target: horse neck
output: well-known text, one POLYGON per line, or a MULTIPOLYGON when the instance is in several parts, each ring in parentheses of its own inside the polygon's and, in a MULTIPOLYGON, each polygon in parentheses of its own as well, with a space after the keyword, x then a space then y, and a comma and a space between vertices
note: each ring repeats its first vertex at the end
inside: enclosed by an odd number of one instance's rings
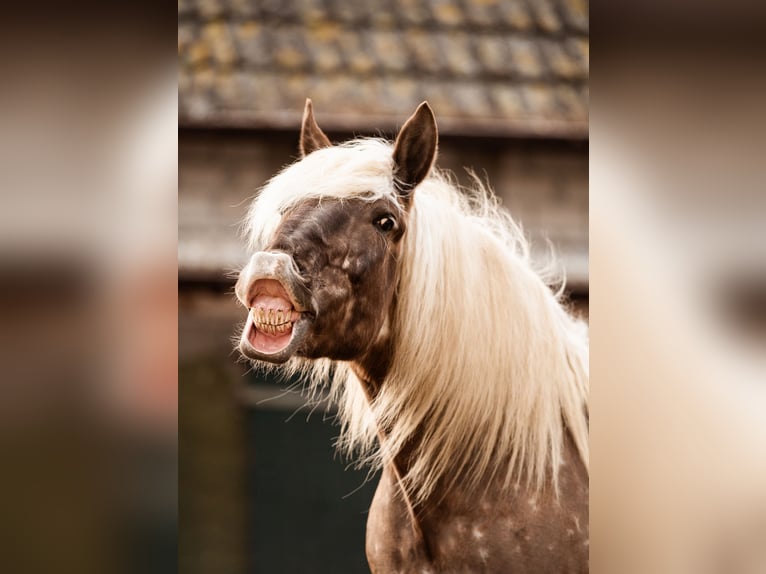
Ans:
MULTIPOLYGON (((389 368, 392 357, 392 346, 389 339, 381 345, 376 345, 360 360, 352 364, 352 368, 358 379, 369 405, 374 401, 381 388, 389 368)), ((389 464, 392 475, 400 490, 404 504, 410 517, 410 524, 414 535, 426 552, 430 557, 430 549, 423 530, 420 517, 426 503, 417 503, 409 494, 402 478, 408 474, 412 449, 420 438, 420 431, 413 436, 413 440, 402 449, 389 464)), ((378 438, 382 445, 387 439, 386 429, 382 428, 376 421, 378 438)))
MULTIPOLYGON (((393 345, 389 338, 376 343, 362 358, 352 364, 352 368, 361 386, 368 403, 372 404, 380 391, 388 373, 393 356, 393 345)), ((413 448, 421 438, 421 432, 416 432, 412 437, 411 442, 400 451, 392 462, 395 472, 400 479, 407 474, 409 470, 411 453, 413 448)), ((376 422, 378 438, 381 443, 385 443, 387 436, 386 429, 376 422)))

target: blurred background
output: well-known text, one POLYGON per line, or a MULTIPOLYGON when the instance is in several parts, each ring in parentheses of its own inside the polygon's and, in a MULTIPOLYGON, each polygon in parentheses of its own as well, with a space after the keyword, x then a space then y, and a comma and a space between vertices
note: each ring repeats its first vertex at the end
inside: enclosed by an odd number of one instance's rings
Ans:
POLYGON ((763 32, 766 21, 766 4, 743 1, 647 2, 594 1, 591 5, 593 32, 590 187, 591 481, 591 565, 593 572, 766 573, 766 325, 766 198, 763 149, 766 47, 763 32))
POLYGON ((335 142, 362 135, 392 137, 421 101, 429 100, 440 128, 439 167, 452 170, 463 184, 469 183, 464 167, 472 168, 491 186, 531 237, 537 256, 546 261, 553 245, 574 307, 588 314, 588 3, 581 0, 398 0, 393 2, 182 0, 178 4, 179 96, 179 263, 180 563, 184 572, 366 572, 364 537, 367 510, 378 479, 350 469, 333 451, 332 410, 324 404, 310 415, 299 394, 248 372, 233 350, 231 339, 245 314, 232 295, 233 271, 247 261, 238 227, 252 196, 273 174, 297 158, 298 136, 305 98, 312 98, 318 123, 335 142))
POLYGON ((10 4, 0 23, 0 286, 0 550, 0 572, 118 573, 174 571, 177 566, 177 317, 176 294, 177 85, 175 75, 176 12, 136 2, 97 6, 73 2, 65 6, 10 4))

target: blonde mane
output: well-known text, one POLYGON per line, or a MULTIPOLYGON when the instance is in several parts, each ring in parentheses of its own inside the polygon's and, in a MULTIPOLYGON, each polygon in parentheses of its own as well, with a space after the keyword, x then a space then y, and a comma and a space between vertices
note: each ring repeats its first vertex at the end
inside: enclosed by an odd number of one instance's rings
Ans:
MULTIPOLYGON (((508 488, 522 480, 539 490, 550 478, 555 489, 567 430, 571 435, 583 462, 588 467, 588 347, 586 326, 569 315, 552 289, 532 265, 527 241, 515 223, 478 179, 472 189, 459 189, 443 171, 435 170, 415 191, 400 256, 397 305, 392 330, 395 346, 391 371, 371 405, 349 363, 295 359, 280 367, 288 373, 306 376, 310 396, 316 396, 329 385, 341 425, 340 448, 376 468, 392 460, 405 445, 412 449, 404 484, 415 500, 425 500, 440 483, 448 487, 459 482, 466 489, 479 489, 497 477, 508 488), (384 441, 378 441, 378 429, 387 429, 384 441), (408 445, 416 432, 423 440, 408 445)), ((392 145, 378 139, 362 139, 316 151, 274 177, 260 192, 245 222, 252 249, 264 249, 286 209, 308 197, 361 198, 394 197, 392 145)))

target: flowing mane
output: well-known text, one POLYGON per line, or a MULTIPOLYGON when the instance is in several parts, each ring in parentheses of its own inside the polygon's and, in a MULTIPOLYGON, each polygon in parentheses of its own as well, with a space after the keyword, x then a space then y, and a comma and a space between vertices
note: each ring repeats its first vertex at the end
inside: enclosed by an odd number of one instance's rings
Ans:
MULTIPOLYGON (((459 481, 466 490, 479 490, 491 477, 501 477, 506 489, 523 480, 540 490, 550 478, 555 489, 566 433, 570 434, 587 469, 588 463, 588 348, 586 327, 567 313, 559 297, 532 264, 528 244, 519 228, 478 179, 471 189, 459 189, 445 172, 434 169, 414 192, 400 258, 396 310, 390 328, 394 343, 392 367, 378 395, 370 403, 349 363, 296 359, 276 368, 306 377, 310 397, 329 387, 341 425, 340 448, 376 468, 392 459, 406 444, 411 449, 410 468, 403 482, 416 501, 426 499, 439 483, 449 486, 459 481), (424 438, 416 444, 407 444, 417 430, 424 438), (385 441, 378 441, 378 428, 386 429, 385 441)), ((394 195, 392 144, 378 139, 359 139, 337 146, 321 149, 283 170, 264 186, 249 213, 245 230, 254 251, 265 248, 287 209, 308 198, 371 199, 394 195)))

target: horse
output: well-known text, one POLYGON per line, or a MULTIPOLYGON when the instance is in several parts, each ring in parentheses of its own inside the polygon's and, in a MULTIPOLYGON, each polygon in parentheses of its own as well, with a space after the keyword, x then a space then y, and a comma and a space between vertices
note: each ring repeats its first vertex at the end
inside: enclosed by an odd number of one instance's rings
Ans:
POLYGON ((335 146, 317 124, 310 99, 306 101, 300 135, 299 159, 266 182, 254 199, 242 224, 251 257, 238 276, 234 293, 249 312, 237 348, 252 364, 303 377, 310 398, 325 390, 337 406, 341 430, 337 447, 360 464, 382 471, 367 520, 366 555, 372 573, 587 572, 589 552, 588 388, 588 337, 586 325, 569 311, 563 294, 533 262, 524 232, 482 181, 461 189, 450 174, 435 167, 439 132, 431 107, 424 101, 403 125, 392 143, 379 138, 358 138, 335 146))

